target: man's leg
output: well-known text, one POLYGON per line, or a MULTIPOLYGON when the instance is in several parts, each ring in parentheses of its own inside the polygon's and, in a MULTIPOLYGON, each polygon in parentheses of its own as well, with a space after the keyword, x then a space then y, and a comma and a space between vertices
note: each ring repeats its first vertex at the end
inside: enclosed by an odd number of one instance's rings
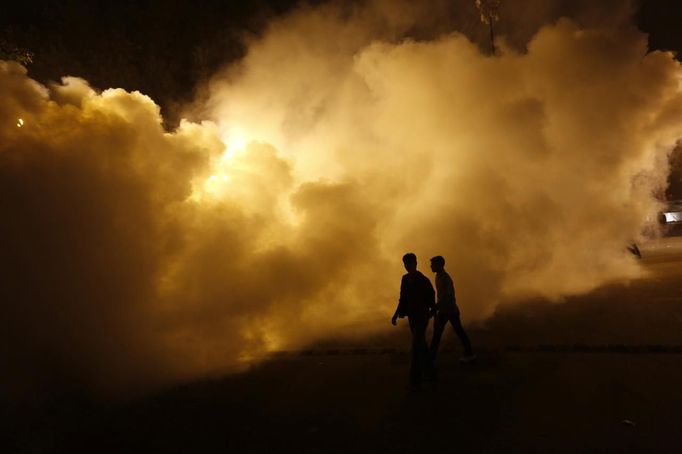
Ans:
POLYGON ((459 338, 464 348, 465 354, 468 357, 472 356, 473 354, 472 346, 468 337, 462 326, 459 314, 452 314, 449 318, 455 332, 459 338))
POLYGON ((428 319, 424 320, 420 317, 408 317, 410 327, 412 336, 412 346, 410 372, 410 384, 414 387, 419 387, 422 380, 422 374, 427 369, 429 360, 428 355, 428 347, 426 343, 425 335, 428 319))
POLYGON ((410 385, 413 387, 417 387, 421 384, 420 357, 419 353, 418 332, 419 330, 417 321, 412 317, 408 317, 408 320, 411 332, 411 353, 410 376, 410 385))
POLYGON ((435 362, 443 332, 445 327, 447 323, 447 317, 442 314, 437 314, 434 318, 434 325, 432 339, 430 349, 430 355, 431 361, 435 362))
POLYGON ((430 318, 428 316, 423 322, 423 331, 420 337, 421 350, 421 370, 425 377, 429 380, 435 380, 435 373, 434 364, 431 357, 428 344, 426 338, 426 330, 427 330, 430 318))

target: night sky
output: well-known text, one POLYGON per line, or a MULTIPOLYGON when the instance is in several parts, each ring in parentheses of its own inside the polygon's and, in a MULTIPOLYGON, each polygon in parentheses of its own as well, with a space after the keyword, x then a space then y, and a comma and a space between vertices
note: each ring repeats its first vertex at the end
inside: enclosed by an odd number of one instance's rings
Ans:
POLYGON ((223 65, 244 56, 243 37, 258 33, 269 18, 288 10, 294 5, 295 1, 232 1, 210 0, 201 2, 152 0, 144 1, 99 1, 21 2, 3 5, 0 15, 2 37, 34 53, 35 57, 30 69, 32 75, 39 80, 57 80, 64 75, 78 75, 87 79, 96 87, 118 87, 144 92, 168 109, 176 102, 188 101, 192 95, 195 84, 223 65))

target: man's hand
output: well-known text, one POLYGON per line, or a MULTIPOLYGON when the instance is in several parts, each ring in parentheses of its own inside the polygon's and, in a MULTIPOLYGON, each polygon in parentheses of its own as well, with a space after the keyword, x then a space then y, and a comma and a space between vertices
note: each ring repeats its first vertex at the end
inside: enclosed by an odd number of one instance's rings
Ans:
POLYGON ((397 314, 395 315, 393 315, 393 318, 392 316, 391 321, 392 325, 396 326, 397 324, 397 314))

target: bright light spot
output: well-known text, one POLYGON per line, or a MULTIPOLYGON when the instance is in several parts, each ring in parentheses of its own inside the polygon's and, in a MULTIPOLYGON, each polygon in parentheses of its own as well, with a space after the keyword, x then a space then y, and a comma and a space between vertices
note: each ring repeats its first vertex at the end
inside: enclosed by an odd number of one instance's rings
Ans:
POLYGON ((240 128, 233 128, 223 133, 221 137, 226 146, 226 150, 223 154, 221 158, 223 161, 227 161, 239 152, 244 151, 249 141, 247 134, 240 128))
POLYGON ((228 149, 237 150, 242 150, 246 147, 247 143, 247 139, 243 132, 239 130, 233 130, 227 137, 227 142, 228 149))
POLYGON ((234 153, 229 150, 226 150, 223 154, 220 159, 224 162, 229 160, 229 159, 233 157, 234 153))
POLYGON ((230 176, 221 172, 218 174, 214 174, 208 177, 203 185, 203 191, 205 194, 209 194, 214 197, 219 196, 227 191, 227 185, 231 180, 230 176))
POLYGON ((17 122, 17 127, 22 128, 24 124, 24 120, 21 118, 19 118, 17 122))
POLYGON ((213 173, 198 183, 193 192, 192 199, 198 201, 206 199, 219 199, 229 195, 235 191, 235 183, 232 175, 230 175, 238 164, 232 161, 234 157, 243 153, 250 141, 250 135, 245 132, 241 127, 233 127, 222 129, 220 137, 226 148, 216 162, 212 163, 213 169, 213 173))

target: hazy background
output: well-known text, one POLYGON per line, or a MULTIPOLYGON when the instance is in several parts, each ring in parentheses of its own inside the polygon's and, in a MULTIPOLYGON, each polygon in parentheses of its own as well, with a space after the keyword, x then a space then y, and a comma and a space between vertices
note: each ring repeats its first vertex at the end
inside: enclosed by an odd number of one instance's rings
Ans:
MULTIPOLYGON (((47 83, 50 70, 79 77, 78 66, 62 68, 36 53, 31 72, 14 62, 0 65, 0 206, 4 214, 0 234, 4 256, 0 286, 3 327, 0 351, 4 384, 28 390, 62 384, 110 392, 224 372, 266 351, 294 348, 323 337, 367 334, 384 328, 395 307, 403 252, 415 251, 425 272, 430 255, 445 255, 465 321, 484 320, 500 305, 532 297, 555 302, 611 282, 640 277, 643 271, 624 247, 646 232, 661 205, 654 195, 664 191, 669 172, 668 156, 682 135, 682 71, 672 52, 650 51, 646 36, 634 26, 635 4, 621 2, 503 2, 496 56, 490 56, 486 30, 472 2, 371 1, 326 3, 253 13, 258 29, 241 37, 223 62, 243 57, 229 65, 207 63, 187 82, 186 50, 215 38, 182 39, 141 13, 129 21, 131 33, 178 39, 161 46, 178 55, 178 69, 154 63, 155 51, 129 53, 147 58, 121 66, 151 69, 131 78, 129 87, 160 96, 171 121, 165 122, 154 99, 135 91, 93 89, 88 81, 74 76, 47 83)), ((76 39, 44 32, 32 43, 76 39)), ((104 59, 111 54, 95 45, 87 50, 104 59)), ((15 43, 25 29, 10 28, 15 43)))

